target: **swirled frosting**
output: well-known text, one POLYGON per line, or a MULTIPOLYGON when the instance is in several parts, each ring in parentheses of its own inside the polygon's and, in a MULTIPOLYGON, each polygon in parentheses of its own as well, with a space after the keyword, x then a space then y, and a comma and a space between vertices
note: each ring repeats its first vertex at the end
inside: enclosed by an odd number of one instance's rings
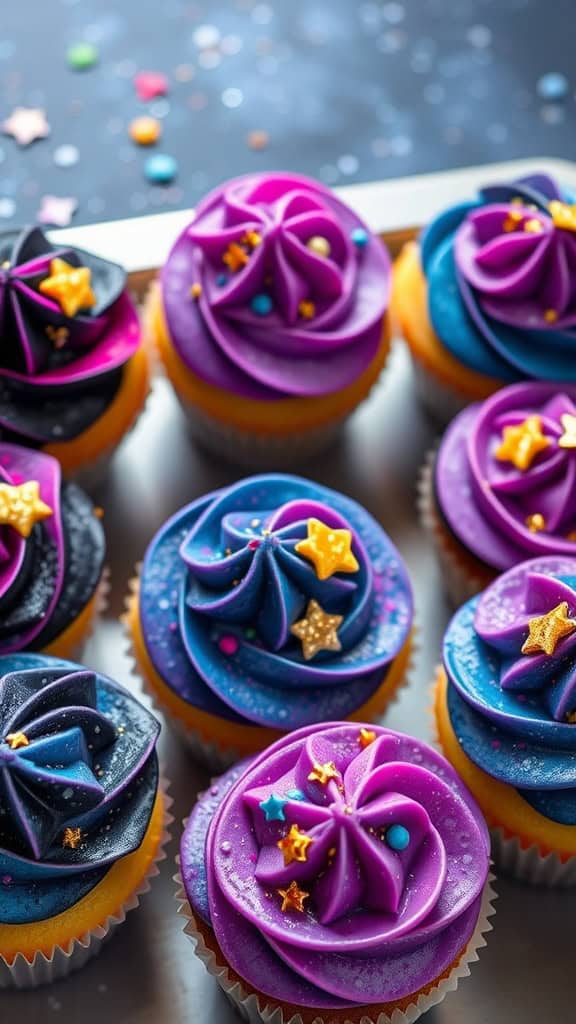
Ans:
POLYGON ((391 664, 407 640, 412 618, 412 595, 406 572, 392 544, 372 517, 351 499, 307 480, 282 474, 252 477, 198 500, 171 519, 153 540, 143 562, 139 602, 142 631, 151 660, 161 677, 178 695, 198 707, 223 717, 285 729, 348 714, 360 707, 382 683, 391 664))
POLYGON ((549 556, 528 561, 499 577, 481 596, 467 603, 455 616, 445 636, 443 657, 448 679, 448 709, 452 726, 465 753, 489 775, 516 788, 522 797, 539 812, 554 821, 576 825, 576 680, 574 653, 576 649, 576 558, 549 556))
POLYGON ((440 445, 434 469, 435 500, 438 510, 452 532, 465 547, 488 565, 501 571, 527 558, 542 554, 576 554, 576 386, 526 382, 505 388, 483 403, 468 407, 450 425, 440 445))
POLYGON ((0 443, 0 655, 28 649, 37 650, 47 646, 66 629, 93 597, 102 574, 105 554, 104 533, 91 501, 76 485, 62 483, 60 466, 56 459, 43 453, 6 443, 0 443))
POLYGON ((436 218, 423 235, 421 248, 423 268, 428 281, 429 313, 435 330, 445 347, 468 367, 506 382, 525 378, 576 381, 574 350, 576 343, 576 214, 557 183, 545 174, 535 174, 515 182, 483 188, 476 200, 455 205, 436 218))
POLYGON ((159 726, 154 717, 127 692, 111 680, 70 663, 39 655, 26 654, 0 658, 0 923, 40 920, 65 910, 92 889, 115 861, 136 849, 142 841, 150 819, 158 785, 158 768, 155 749, 159 726))
POLYGON ((39 228, 0 233, 0 425, 6 437, 37 443, 68 440, 79 435, 107 409, 120 385, 122 368, 139 346, 139 331, 136 312, 125 290, 125 274, 121 267, 79 249, 52 246, 39 228))
POLYGON ((388 305, 391 263, 383 246, 351 210, 322 185, 301 176, 268 173, 236 178, 210 193, 198 207, 193 222, 178 238, 161 275, 163 302, 171 339, 182 361, 202 380, 240 396, 259 400, 326 395, 344 388, 361 375, 376 355, 382 337, 382 321, 388 305))
POLYGON ((210 925, 227 963, 254 988, 272 998, 312 1008, 337 1008, 349 1005, 386 1003, 411 995, 440 976, 464 949, 476 924, 482 891, 487 878, 489 846, 486 827, 472 798, 444 758, 425 744, 381 727, 338 723, 305 729, 284 738, 261 755, 225 776, 208 796, 209 816, 201 803, 192 815, 182 839, 181 860, 184 884, 195 911, 210 925))

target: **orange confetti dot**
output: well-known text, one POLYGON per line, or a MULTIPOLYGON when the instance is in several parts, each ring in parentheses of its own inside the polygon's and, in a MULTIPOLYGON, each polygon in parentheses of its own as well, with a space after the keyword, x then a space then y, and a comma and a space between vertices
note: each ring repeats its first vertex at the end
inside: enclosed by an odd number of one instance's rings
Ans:
POLYGON ((269 137, 268 133, 262 130, 252 130, 247 137, 247 142, 250 149, 257 150, 262 150, 266 148, 269 142, 269 137))
POLYGON ((160 137, 161 133, 161 124, 157 119, 147 116, 143 116, 135 119, 130 123, 129 133, 132 140, 138 145, 147 146, 156 143, 160 137))

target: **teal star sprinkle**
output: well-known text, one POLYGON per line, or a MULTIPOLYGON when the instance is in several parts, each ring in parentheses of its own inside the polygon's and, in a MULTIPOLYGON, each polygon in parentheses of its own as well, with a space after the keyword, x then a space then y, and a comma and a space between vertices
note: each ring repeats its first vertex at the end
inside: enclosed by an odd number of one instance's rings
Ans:
POLYGON ((259 806, 265 815, 266 821, 285 821, 284 807, 285 807, 287 800, 272 793, 267 800, 260 802, 259 806))

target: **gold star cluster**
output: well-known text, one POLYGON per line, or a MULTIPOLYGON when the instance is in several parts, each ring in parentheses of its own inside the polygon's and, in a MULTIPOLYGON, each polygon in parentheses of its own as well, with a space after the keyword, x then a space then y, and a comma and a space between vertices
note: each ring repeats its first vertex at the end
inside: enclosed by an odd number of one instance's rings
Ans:
POLYGON ((301 641, 303 657, 307 661, 311 660, 319 651, 341 651, 341 645, 337 635, 337 630, 343 620, 343 616, 330 614, 324 611, 318 602, 313 599, 308 604, 305 617, 295 622, 290 629, 291 634, 301 641))
POLYGON ((576 631, 576 620, 568 617, 568 602, 563 601, 545 614, 530 619, 528 624, 529 634, 521 649, 523 654, 545 654, 549 656, 554 654, 557 645, 561 639, 572 634, 576 631))
POLYGON ((38 521, 45 519, 53 514, 53 510, 40 498, 38 482, 32 480, 16 486, 0 482, 0 525, 8 525, 13 527, 23 538, 27 538, 38 521))
POLYGON ((96 304, 96 297, 91 287, 91 270, 87 267, 76 267, 59 258, 50 261, 50 275, 39 283, 40 292, 56 301, 65 315, 72 318, 82 309, 89 309, 96 304))

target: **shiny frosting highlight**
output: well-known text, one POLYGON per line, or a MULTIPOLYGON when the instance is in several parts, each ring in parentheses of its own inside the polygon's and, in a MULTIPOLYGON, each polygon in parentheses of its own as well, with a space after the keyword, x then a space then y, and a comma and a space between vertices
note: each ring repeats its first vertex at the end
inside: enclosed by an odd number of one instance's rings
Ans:
POLYGON ((37 655, 19 655, 0 658, 0 875, 0 920, 4 923, 42 919, 71 905, 94 886, 112 863, 139 847, 149 822, 158 783, 158 769, 154 747, 160 727, 150 713, 116 683, 75 664, 37 655))
POLYGON ((232 773, 232 785, 225 780, 205 841, 203 866, 197 872, 198 833, 206 828, 201 805, 198 818, 193 814, 182 842, 181 858, 184 880, 196 911, 207 918, 228 964, 253 987, 272 998, 310 1007, 327 1008, 392 1001, 412 994, 438 977, 462 952, 474 928, 488 868, 488 837, 479 809, 443 757, 423 743, 381 727, 336 723, 288 735, 258 758, 232 773))
POLYGON ((434 469, 435 498, 440 512, 452 532, 465 547, 488 565, 502 571, 525 559, 541 554, 576 554, 576 424, 576 386, 526 382, 503 389, 483 403, 466 408, 450 425, 440 445, 434 469))
POLYGON ((351 499, 299 477, 267 475, 247 479, 197 501, 170 520, 153 541, 145 557, 141 578, 140 611, 145 642, 155 667, 178 694, 196 705, 225 717, 287 729, 335 715, 333 709, 345 709, 344 715, 361 705, 383 682, 388 668, 408 638, 412 617, 412 595, 406 572, 395 549, 376 522, 351 499))
POLYGON ((490 186, 481 190, 476 200, 459 204, 440 214, 424 233, 421 245, 423 267, 428 281, 429 309, 433 327, 445 346, 469 368, 507 382, 524 378, 576 381, 576 363, 573 356, 576 343, 576 215, 557 183, 545 174, 535 174, 508 184, 490 186))
POLYGON ((259 400, 326 395, 346 387, 366 369, 379 349, 390 286, 390 260, 381 242, 369 232, 357 216, 322 185, 301 176, 269 173, 236 178, 215 190, 198 206, 194 220, 177 240, 161 276, 163 301, 172 341, 183 362, 202 380, 237 395, 259 400))
POLYGON ((522 563, 497 579, 483 594, 464 605, 453 619, 445 636, 443 658, 449 681, 448 708, 453 728, 465 753, 489 775, 516 788, 528 803, 553 821, 576 825, 576 676, 573 665, 576 646, 576 558, 548 556, 522 563))

